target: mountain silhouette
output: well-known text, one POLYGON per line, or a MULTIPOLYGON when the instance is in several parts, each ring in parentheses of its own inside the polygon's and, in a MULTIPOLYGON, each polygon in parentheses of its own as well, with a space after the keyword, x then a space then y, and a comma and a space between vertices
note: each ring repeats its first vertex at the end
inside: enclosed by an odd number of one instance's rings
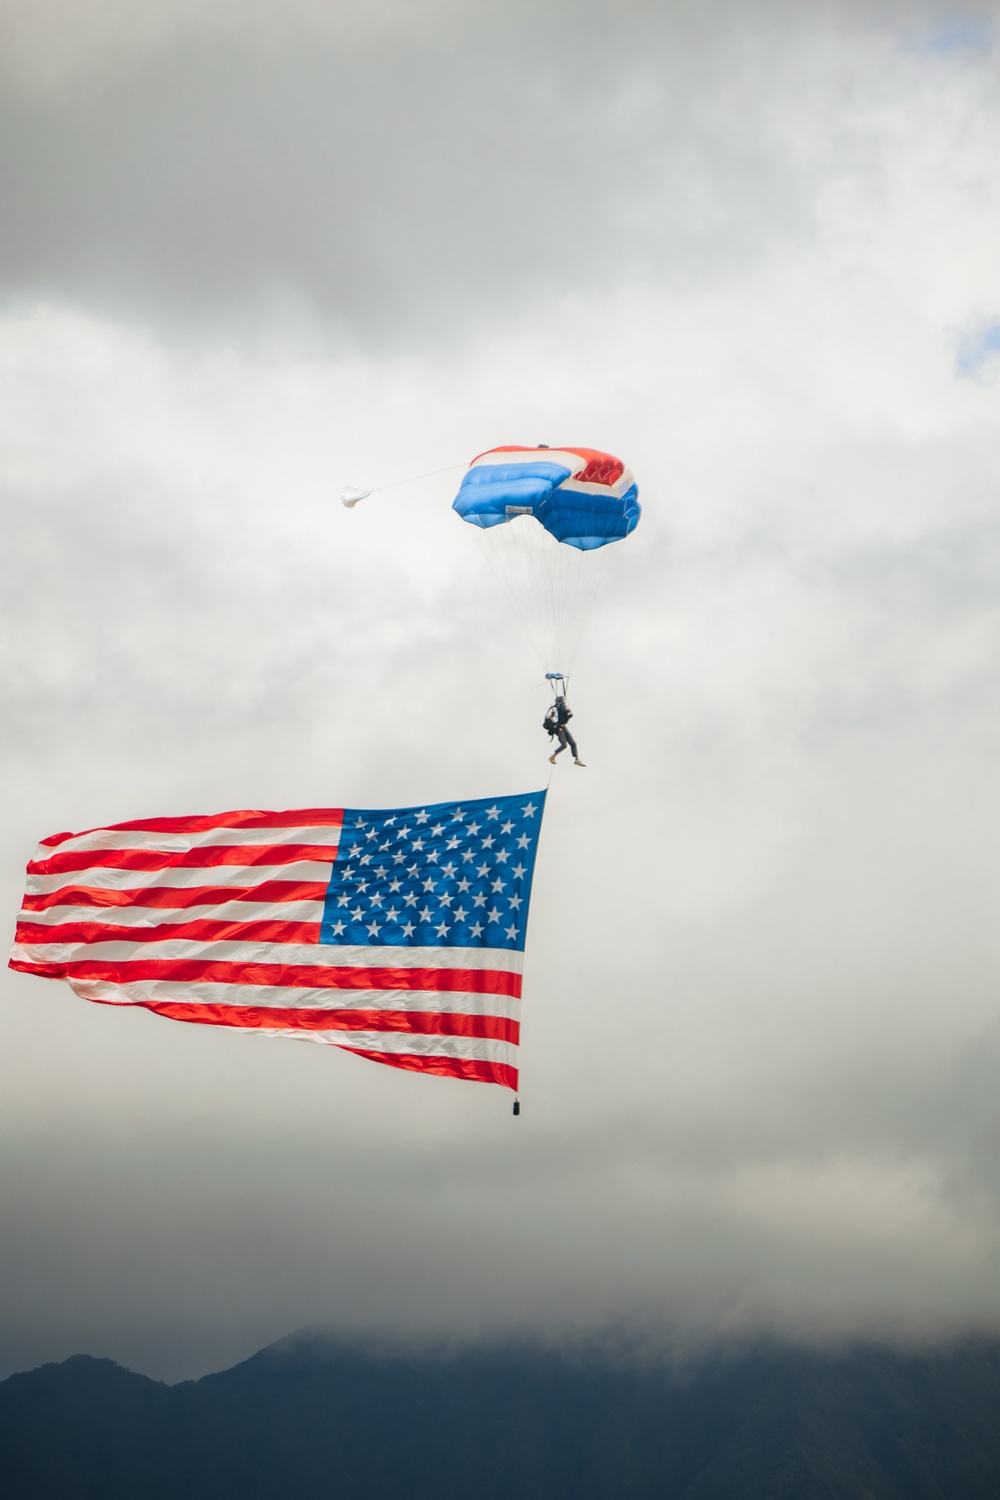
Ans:
POLYGON ((869 1346, 830 1356, 772 1347, 669 1366, 605 1351, 574 1352, 518 1346, 410 1352, 310 1336, 283 1341, 227 1371, 170 1387, 107 1361, 80 1355, 0 1382, 0 1493, 8 1500, 654 1500, 994 1500, 1000 1495, 1000 1342, 980 1340, 933 1352, 903 1353, 869 1346))

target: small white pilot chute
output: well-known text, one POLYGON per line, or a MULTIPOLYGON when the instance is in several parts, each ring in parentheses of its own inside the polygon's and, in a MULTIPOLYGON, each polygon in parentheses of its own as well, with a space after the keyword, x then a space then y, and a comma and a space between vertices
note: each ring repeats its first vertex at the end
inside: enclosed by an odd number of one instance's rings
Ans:
POLYGON ((343 504, 346 508, 352 508, 361 500, 368 497, 372 492, 371 490, 348 485, 342 491, 340 497, 343 504))

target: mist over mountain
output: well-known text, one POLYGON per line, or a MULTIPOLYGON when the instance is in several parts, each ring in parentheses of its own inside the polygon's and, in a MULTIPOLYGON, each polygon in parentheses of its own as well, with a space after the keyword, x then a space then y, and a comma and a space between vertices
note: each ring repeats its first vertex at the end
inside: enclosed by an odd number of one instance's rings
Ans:
POLYGON ((833 1500, 993 1500, 1000 1491, 1000 1341, 974 1341, 936 1352, 902 1353, 871 1346, 827 1356, 772 1346, 680 1364, 643 1361, 597 1350, 569 1352, 520 1346, 410 1351, 318 1338, 284 1340, 225 1372, 171 1386, 84 1355, 8 1378, 0 1387, 0 1490, 8 1500, 173 1500, 182 1495, 192 1500, 319 1500, 426 1500, 542 1500, 833 1500))

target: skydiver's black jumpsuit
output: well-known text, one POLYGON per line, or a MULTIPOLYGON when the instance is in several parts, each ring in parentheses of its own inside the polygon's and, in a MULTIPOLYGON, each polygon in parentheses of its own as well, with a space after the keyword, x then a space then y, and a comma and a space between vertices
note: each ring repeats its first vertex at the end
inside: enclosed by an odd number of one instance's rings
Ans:
POLYGON ((549 730, 549 734, 558 738, 559 748, 555 750, 552 759, 568 747, 572 751, 574 760, 579 760, 579 754, 575 740, 567 726, 569 719, 573 717, 572 712, 565 703, 553 705, 546 717, 546 722, 552 726, 549 730))

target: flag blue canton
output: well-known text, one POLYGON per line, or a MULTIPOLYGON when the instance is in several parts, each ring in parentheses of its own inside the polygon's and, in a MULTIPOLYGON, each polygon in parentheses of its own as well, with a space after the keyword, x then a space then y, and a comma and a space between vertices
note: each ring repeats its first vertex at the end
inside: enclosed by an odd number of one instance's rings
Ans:
POLYGON ((324 944, 524 949, 534 861, 546 793, 539 792, 524 796, 430 805, 422 808, 367 810, 345 809, 340 846, 326 894, 320 940, 324 944))

